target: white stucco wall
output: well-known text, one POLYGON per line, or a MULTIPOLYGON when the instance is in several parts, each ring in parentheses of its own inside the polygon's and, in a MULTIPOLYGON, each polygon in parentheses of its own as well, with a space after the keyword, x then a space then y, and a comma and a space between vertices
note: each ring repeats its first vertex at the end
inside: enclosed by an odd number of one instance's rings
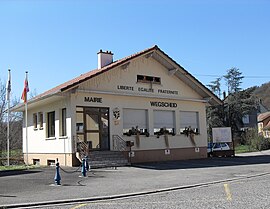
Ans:
MULTIPOLYGON (((195 136, 196 146, 207 146, 206 118, 205 111, 205 103, 201 101, 202 99, 196 92, 174 75, 170 75, 165 67, 152 58, 140 57, 130 62, 130 63, 126 69, 119 67, 104 73, 86 82, 79 86, 79 89, 73 101, 78 106, 91 106, 110 107, 110 135, 118 135, 127 140, 135 140, 135 136, 128 137, 123 135, 123 108, 142 109, 148 109, 148 129, 150 133, 150 137, 140 136, 140 146, 135 146, 134 149, 146 150, 149 149, 165 149, 164 136, 158 138, 154 136, 153 125, 154 121, 153 116, 153 110, 174 110, 175 120, 176 136, 169 136, 170 147, 173 148, 189 147, 194 146, 189 138, 182 134, 180 134, 180 111, 195 111, 199 113, 199 120, 200 134, 195 136), (143 83, 137 82, 137 75, 143 75, 159 77, 161 78, 161 84, 152 84, 153 92, 139 91, 140 88, 145 88, 147 89, 151 87, 149 83, 143 83), (152 107, 149 102, 171 102, 177 104, 177 108, 159 107, 152 107), (114 108, 120 108, 121 117, 119 125, 114 124, 112 112, 114 108), (83 101, 85 97, 93 97, 102 98, 102 103, 91 103, 83 101), (168 94, 160 93, 159 90, 168 90, 176 92, 178 94, 168 94), (120 89, 119 86, 126 87, 126 89, 120 89)), ((112 136, 111 138, 111 145, 112 143, 112 136)))
MULTIPOLYGON (((81 93, 76 95, 76 102, 77 106, 91 107, 92 106, 96 108, 97 104, 93 104, 89 104, 89 102, 84 102, 84 98, 89 96, 94 97, 102 98, 102 103, 98 103, 98 107, 110 107, 110 136, 114 135, 118 135, 126 140, 130 140, 135 141, 135 136, 128 137, 123 135, 123 108, 140 109, 148 109, 148 129, 150 133, 150 137, 140 136, 141 142, 139 147, 135 146, 134 149, 144 150, 153 149, 163 149, 167 147, 165 147, 164 136, 160 136, 158 139, 154 134, 153 127, 154 122, 153 115, 153 110, 173 110, 175 117, 175 121, 176 135, 174 136, 169 135, 170 148, 180 148, 189 147, 193 146, 190 139, 184 135, 180 133, 180 111, 194 111, 199 113, 199 124, 200 134, 195 136, 196 146, 200 147, 207 146, 206 118, 205 108, 205 104, 200 102, 195 102, 176 100, 146 98, 127 96, 110 95, 102 94, 85 93, 81 93), (177 104, 177 108, 172 109, 165 107, 151 107, 150 101, 172 102, 177 104), (113 114, 112 110, 115 108, 120 108, 120 117, 119 124, 115 125, 113 118, 113 114)), ((111 145, 112 143, 112 136, 111 138, 111 145)))
POLYGON ((115 69, 106 72, 100 75, 95 77, 89 81, 84 83, 78 88, 82 90, 103 91, 116 92, 124 94, 130 94, 150 96, 156 95, 158 97, 185 98, 201 99, 199 95, 192 89, 185 84, 179 79, 173 75, 169 75, 168 70, 162 65, 153 59, 149 58, 139 57, 138 59, 132 60, 126 69, 122 69, 121 66, 115 69), (142 87, 146 88, 150 88, 150 83, 137 83, 137 75, 146 75, 153 76, 161 78, 161 85, 153 84, 152 87, 154 89, 154 93, 139 91, 138 88, 142 87), (178 91, 178 94, 167 94, 157 93, 158 89, 167 90, 171 90, 178 91), (128 86, 133 87, 133 90, 124 90, 118 89, 118 86, 128 86))
MULTIPOLYGON (((28 118, 27 122, 28 127, 27 132, 28 130, 28 153, 72 153, 71 144, 71 128, 70 130, 71 124, 70 103, 68 98, 62 97, 62 99, 56 102, 39 106, 34 107, 36 108, 28 108, 28 118), (47 113, 55 110, 55 138, 47 138, 47 113), (67 133, 65 137, 60 136, 60 116, 62 107, 67 109, 67 117, 66 121, 67 129, 67 133), (33 113, 43 112, 43 129, 40 128, 39 121, 38 124, 37 129, 34 129, 33 118, 33 113)), ((27 150, 26 143, 26 135, 25 122, 24 120, 23 137, 23 151, 25 154, 27 150)))
MULTIPOLYGON (((44 103, 41 105, 33 105, 29 108, 28 115, 28 153, 70 153, 74 152, 74 138, 76 138, 76 106, 91 107, 105 107, 110 108, 110 143, 112 147, 112 135, 118 135, 126 140, 131 140, 135 141, 135 136, 123 136, 123 108, 144 109, 148 109, 148 129, 150 133, 150 137, 140 136, 140 146, 133 147, 134 150, 139 150, 162 149, 166 148, 165 143, 164 136, 156 137, 153 132, 153 110, 174 110, 175 120, 176 136, 169 136, 169 148, 185 148, 194 146, 189 138, 180 133, 180 111, 195 111, 199 113, 199 124, 200 134, 195 136, 196 147, 207 147, 206 117, 205 108, 206 104, 198 93, 184 83, 174 75, 170 75, 165 67, 152 58, 138 57, 130 62, 127 68, 118 67, 109 71, 103 73, 81 84, 75 92, 71 93, 67 93, 54 102, 44 103), (47 113, 55 110, 55 138, 49 140, 46 136, 47 127, 46 124, 47 113), (60 137, 59 120, 60 112, 62 108, 67 108, 67 137, 60 137), (137 82, 137 75, 143 75, 161 77, 161 84, 153 84, 137 82), (44 119, 43 130, 33 128, 33 113, 43 112, 44 119), (151 106, 150 102, 169 102, 177 104, 177 107, 161 107, 151 106), (119 108, 121 116, 118 125, 114 124, 112 110, 115 108, 119 108), (102 103, 85 101, 85 97, 94 97, 102 99, 102 103), (158 90, 167 90, 178 93, 162 93, 158 90), (154 91, 140 91, 141 88, 146 89, 152 88, 154 91), (121 86, 127 89, 119 88, 121 86)), ((23 151, 26 152, 26 148, 25 127, 23 133, 23 151)))

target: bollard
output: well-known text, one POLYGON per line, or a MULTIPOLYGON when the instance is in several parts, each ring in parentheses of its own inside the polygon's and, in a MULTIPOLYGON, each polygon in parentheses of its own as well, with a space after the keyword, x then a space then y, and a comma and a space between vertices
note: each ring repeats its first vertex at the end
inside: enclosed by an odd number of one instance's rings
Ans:
POLYGON ((86 168, 86 158, 83 158, 82 161, 82 170, 81 170, 83 178, 84 177, 86 177, 86 171, 87 173, 86 168))
POLYGON ((90 171, 90 166, 88 162, 88 156, 85 156, 85 163, 86 171, 90 171))
POLYGON ((59 164, 58 159, 57 157, 56 167, 56 171, 54 181, 55 179, 55 184, 57 185, 61 185, 60 180, 61 182, 61 178, 59 170, 59 164))

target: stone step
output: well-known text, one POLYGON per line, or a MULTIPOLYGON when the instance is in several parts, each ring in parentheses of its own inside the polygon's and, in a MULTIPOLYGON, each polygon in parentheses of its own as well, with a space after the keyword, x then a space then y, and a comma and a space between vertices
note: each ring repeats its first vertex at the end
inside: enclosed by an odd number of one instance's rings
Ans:
POLYGON ((91 168, 99 168, 110 167, 114 167, 125 166, 129 164, 127 159, 124 157, 123 153, 114 151, 93 151, 89 153, 88 160, 89 163, 91 168))
POLYGON ((90 164, 90 168, 98 168, 113 167, 121 167, 129 165, 129 163, 104 163, 100 162, 98 163, 90 164))
POLYGON ((111 163, 110 164, 106 163, 107 164, 103 163, 99 163, 91 165, 90 164, 90 168, 102 168, 115 167, 113 168, 122 167, 129 165, 128 163, 123 164, 119 164, 111 163))
POLYGON ((123 165, 128 163, 128 161, 122 161, 124 160, 120 161, 89 161, 87 162, 91 165, 100 164, 118 164, 121 165, 119 164, 123 165))

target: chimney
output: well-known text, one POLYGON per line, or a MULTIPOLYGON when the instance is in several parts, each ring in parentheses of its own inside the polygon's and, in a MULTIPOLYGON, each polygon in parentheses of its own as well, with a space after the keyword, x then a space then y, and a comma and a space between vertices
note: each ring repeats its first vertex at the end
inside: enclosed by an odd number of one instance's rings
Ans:
POLYGON ((223 97, 224 101, 226 98, 226 93, 227 92, 223 91, 223 97))
POLYGON ((107 51, 105 52, 104 50, 104 52, 100 49, 101 50, 97 53, 98 55, 98 69, 102 69, 101 68, 110 64, 113 62, 113 53, 111 51, 107 51))

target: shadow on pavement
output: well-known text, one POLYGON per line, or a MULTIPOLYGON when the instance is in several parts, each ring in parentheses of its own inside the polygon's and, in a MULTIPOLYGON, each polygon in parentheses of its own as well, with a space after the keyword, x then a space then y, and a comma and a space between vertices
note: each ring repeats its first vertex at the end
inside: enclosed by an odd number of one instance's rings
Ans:
POLYGON ((14 195, 4 195, 0 194, 0 197, 18 197, 14 195))
POLYGON ((162 170, 177 169, 188 169, 201 168, 214 167, 235 166, 244 165, 265 164, 270 163, 270 155, 259 155, 261 156, 230 157, 216 157, 204 159, 189 160, 177 161, 172 161, 162 162, 152 163, 132 164, 133 167, 148 169, 162 170))
POLYGON ((4 171, 0 171, 0 177, 9 176, 20 175, 29 174, 38 173, 42 171, 40 170, 36 170, 33 169, 29 170, 12 170, 4 171))

